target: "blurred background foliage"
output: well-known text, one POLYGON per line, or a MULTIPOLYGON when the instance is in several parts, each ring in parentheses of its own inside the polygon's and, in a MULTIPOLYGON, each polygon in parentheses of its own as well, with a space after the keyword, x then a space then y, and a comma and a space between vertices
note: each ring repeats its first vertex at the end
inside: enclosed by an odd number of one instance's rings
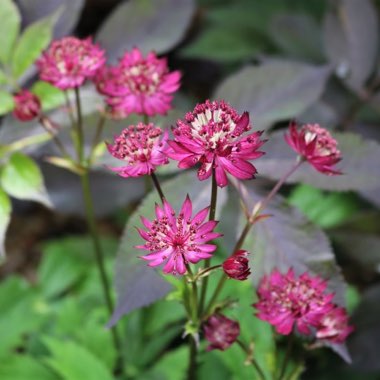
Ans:
MULTIPOLYGON (((326 178, 305 167, 290 180, 282 194, 291 203, 286 210, 275 208, 278 218, 268 221, 253 237, 253 274, 258 276, 268 260, 277 260, 278 247, 288 247, 290 263, 312 260, 315 266, 330 265, 334 273, 340 270, 335 264, 334 254, 349 287, 340 280, 335 290, 346 298, 357 331, 347 341, 353 363, 350 367, 328 349, 308 352, 305 368, 294 368, 292 378, 313 379, 380 379, 380 225, 379 221, 380 191, 380 128, 379 1, 363 0, 128 0, 14 0, 21 16, 12 36, 9 25, 11 18, 3 18, 0 27, 0 42, 6 51, 7 38, 17 40, 17 52, 0 68, 1 147, 44 133, 34 122, 19 124, 8 112, 13 108, 8 97, 16 85, 3 78, 12 77, 19 85, 30 87, 42 98, 44 107, 56 121, 64 125, 69 122, 62 110, 63 94, 37 81, 33 62, 51 38, 71 34, 81 37, 92 35, 106 50, 110 61, 114 61, 126 50, 138 45, 145 52, 152 50, 168 56, 171 68, 183 71, 183 84, 174 101, 175 109, 166 116, 154 120, 163 127, 170 127, 199 101, 209 98, 224 98, 240 111, 250 110, 254 128, 266 131, 270 139, 264 148, 269 153, 257 163, 260 179, 249 187, 253 198, 282 174, 292 155, 283 142, 283 128, 293 116, 302 122, 317 122, 335 132, 342 151, 344 175, 338 178, 326 178), (278 234, 271 246, 263 237, 268 229, 278 234), (305 231, 300 237, 293 226, 305 231)), ((82 215, 82 204, 78 180, 74 174, 46 163, 46 157, 56 154, 54 146, 44 139, 35 144, 22 146, 22 152, 33 157, 39 168, 45 184, 36 183, 35 192, 14 192, 14 178, 20 178, 19 188, 30 182, 27 174, 16 169, 26 157, 2 155, 1 187, 12 197, 13 217, 0 215, 1 226, 10 223, 5 242, 7 257, 0 267, 0 380, 84 379, 103 380, 114 378, 112 370, 116 356, 104 325, 106 320, 96 269, 90 257, 91 249, 82 215), (41 202, 53 208, 45 207, 25 199, 41 202)), ((169 292, 155 272, 139 272, 130 253, 134 242, 125 233, 120 247, 117 242, 131 213, 143 197, 143 181, 122 179, 105 172, 104 165, 110 158, 102 154, 91 178, 101 233, 106 248, 109 276, 116 276, 118 307, 114 320, 129 312, 119 323, 126 345, 126 372, 131 379, 182 379, 187 367, 187 350, 180 344, 184 316, 175 301, 180 285, 162 301, 145 306, 169 292)), ((282 352, 276 352, 271 341, 272 329, 252 317, 253 288, 247 283, 238 289, 226 287, 226 295, 240 302, 230 313, 241 322, 243 338, 254 343, 257 354, 270 370, 282 352)), ((236 346, 224 353, 214 351, 201 358, 200 379, 247 379, 255 376, 251 367, 240 365, 246 359, 236 346)), ((198 196, 196 205, 207 203, 205 187, 189 175, 177 176, 174 164, 160 172, 163 179, 170 179, 165 186, 170 195, 180 202, 185 191, 198 196)), ((92 130, 101 100, 89 84, 82 92, 86 127, 92 130)), ((223 215, 222 227, 228 232, 240 217, 233 195, 221 195, 219 215, 223 215)), ((123 127, 138 120, 133 116, 122 122, 108 122, 105 137, 109 138, 123 127)), ((146 211, 155 198, 151 194, 138 208, 146 211)), ((8 196, 0 192, 0 202, 6 211, 8 196)), ((218 255, 228 255, 228 238, 226 246, 219 249, 218 255)), ((132 225, 139 215, 131 216, 132 225)), ((6 7, 0 4, 0 15, 6 7)))

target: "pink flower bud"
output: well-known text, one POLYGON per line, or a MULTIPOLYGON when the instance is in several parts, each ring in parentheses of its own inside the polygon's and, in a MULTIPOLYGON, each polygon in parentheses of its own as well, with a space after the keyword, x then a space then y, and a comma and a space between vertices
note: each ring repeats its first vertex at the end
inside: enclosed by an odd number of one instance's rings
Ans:
POLYGON ((223 262, 222 266, 224 271, 227 276, 234 279, 242 281, 247 279, 251 272, 250 272, 248 256, 249 252, 242 250, 238 250, 232 255, 223 262))
POLYGON ((240 327, 238 322, 230 319, 220 314, 214 314, 205 322, 204 329, 205 338, 211 343, 207 348, 208 351, 215 349, 223 351, 227 349, 235 342, 238 337, 240 333, 240 327))
POLYGON ((40 114, 41 108, 41 104, 39 98, 28 90, 22 90, 14 95, 14 99, 15 107, 13 111, 14 117, 20 121, 28 121, 32 120, 40 114))

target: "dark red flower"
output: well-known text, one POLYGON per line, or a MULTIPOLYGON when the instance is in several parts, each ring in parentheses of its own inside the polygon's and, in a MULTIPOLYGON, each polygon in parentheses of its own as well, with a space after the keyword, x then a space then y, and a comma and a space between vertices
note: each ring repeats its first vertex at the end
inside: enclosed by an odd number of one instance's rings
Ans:
POLYGON ((238 322, 230 319, 221 314, 214 314, 205 322, 204 327, 204 332, 206 340, 208 340, 210 344, 207 348, 208 351, 215 349, 221 350, 223 351, 227 349, 235 342, 238 337, 240 333, 240 327, 238 322))
POLYGON ((244 250, 238 250, 223 262, 222 266, 224 271, 227 276, 234 279, 242 281, 247 279, 251 272, 249 267, 248 252, 244 250))
POLYGON ((28 90, 22 90, 14 95, 14 99, 15 107, 13 111, 13 114, 15 118, 21 121, 28 121, 32 120, 40 114, 41 110, 41 104, 39 98, 28 90))
POLYGON ((300 128, 294 120, 289 127, 289 134, 285 134, 285 139, 292 149, 298 153, 302 158, 306 160, 318 171, 327 175, 332 175, 343 174, 339 171, 332 168, 341 160, 341 154, 337 147, 337 142, 326 129, 319 126, 319 124, 308 124, 304 125, 300 128))

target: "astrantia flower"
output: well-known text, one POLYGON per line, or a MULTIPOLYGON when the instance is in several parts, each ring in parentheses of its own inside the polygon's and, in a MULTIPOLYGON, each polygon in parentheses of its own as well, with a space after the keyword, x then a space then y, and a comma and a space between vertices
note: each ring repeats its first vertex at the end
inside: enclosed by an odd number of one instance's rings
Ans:
POLYGON ((222 266, 225 273, 228 277, 238 280, 242 281, 247 279, 251 272, 249 267, 248 252, 244 250, 238 250, 232 255, 223 262, 222 266))
POLYGON ((127 116, 132 113, 143 114, 150 116, 166 114, 171 109, 172 95, 180 86, 179 80, 181 76, 179 71, 169 72, 166 59, 164 58, 160 59, 151 51, 145 58, 137 47, 130 52, 126 52, 117 65, 103 68, 96 77, 96 82, 98 91, 106 96, 106 102, 108 106, 110 114, 116 118, 122 118, 127 116))
POLYGON ((123 130, 119 136, 115 136, 113 144, 107 144, 108 151, 116 158, 125 161, 125 166, 109 168, 123 177, 136 177, 145 175, 149 175, 154 172, 156 167, 169 163, 165 154, 168 135, 167 131, 164 132, 162 139, 159 138, 162 134, 162 130, 151 123, 147 125, 140 123, 135 126, 131 125, 123 130))
POLYGON ((238 322, 230 319, 220 314, 214 314, 205 322, 204 327, 205 338, 211 343, 207 348, 208 351, 215 349, 221 350, 223 351, 227 349, 235 342, 238 337, 240 333, 240 327, 238 322))
POLYGON ((289 125, 289 134, 285 134, 285 140, 302 158, 306 160, 319 172, 329 175, 334 175, 341 174, 341 172, 333 169, 333 166, 341 160, 341 154, 337 147, 337 142, 326 129, 319 126, 319 124, 305 124, 300 129, 294 121, 289 125))
POLYGON ((261 132, 256 132, 247 135, 243 133, 250 131, 249 116, 247 112, 240 115, 224 101, 208 101, 197 105, 193 112, 186 114, 185 119, 177 121, 177 127, 173 129, 174 141, 168 141, 171 148, 167 156, 178 161, 179 168, 189 168, 199 163, 198 178, 204 180, 210 177, 214 167, 217 185, 223 187, 228 183, 226 172, 239 179, 252 179, 257 171, 255 167, 247 161, 261 157, 264 153, 257 150, 265 143, 260 138, 261 132))
POLYGON ((94 76, 99 69, 105 62, 104 50, 92 43, 91 37, 83 40, 73 37, 65 37, 61 39, 54 41, 50 46, 37 61, 36 64, 40 72, 40 78, 63 90, 77 87, 83 84, 86 79, 94 76))
POLYGON ((321 320, 317 330, 316 337, 321 340, 328 341, 332 343, 343 343, 346 339, 349 334, 354 330, 353 326, 350 326, 348 320, 349 318, 345 309, 341 307, 336 306, 331 310, 323 316, 321 320))
POLYGON ((313 277, 306 273, 297 278, 291 268, 285 276, 275 269, 269 276, 264 276, 259 285, 258 292, 259 301, 254 306, 258 311, 257 317, 273 325, 279 334, 287 335, 291 333, 295 324, 300 333, 307 335, 311 334, 311 327, 315 328, 320 326, 322 320, 326 313, 330 312, 334 306, 331 302, 334 294, 325 294, 327 283, 317 276, 313 277))
POLYGON ((13 112, 15 118, 21 121, 28 121, 32 120, 40 114, 41 110, 41 104, 39 98, 28 90, 22 90, 13 96, 15 105, 13 112))
POLYGON ((208 221, 204 223, 205 218, 207 217, 209 208, 205 208, 199 212, 192 218, 192 201, 187 196, 177 217, 171 205, 165 200, 162 207, 156 204, 156 220, 150 221, 142 216, 142 222, 147 230, 138 229, 141 236, 147 242, 143 245, 137 246, 137 248, 150 251, 150 253, 141 257, 145 260, 149 261, 149 266, 158 266, 165 263, 163 272, 183 275, 186 271, 186 264, 191 263, 196 263, 203 259, 210 258, 215 250, 216 245, 206 243, 222 235, 213 231, 217 224, 217 221, 208 221))

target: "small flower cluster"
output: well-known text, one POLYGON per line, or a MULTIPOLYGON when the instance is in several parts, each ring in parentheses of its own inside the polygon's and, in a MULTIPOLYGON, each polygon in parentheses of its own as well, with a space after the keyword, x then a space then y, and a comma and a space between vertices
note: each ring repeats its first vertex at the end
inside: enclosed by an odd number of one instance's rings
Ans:
POLYGON ((87 78, 92 78, 105 63, 105 51, 93 43, 90 38, 83 40, 73 37, 65 37, 61 39, 54 41, 50 46, 37 61, 36 64, 40 72, 41 79, 50 83, 61 90, 65 90, 81 86, 87 78))
POLYGON ((151 116, 166 114, 171 109, 172 95, 179 87, 181 74, 177 71, 169 72, 166 59, 160 59, 151 51, 145 58, 139 49, 135 48, 130 52, 126 52, 117 65, 108 67, 104 66, 99 72, 95 79, 98 91, 102 94, 106 96, 106 102, 108 106, 110 114, 116 118, 122 118, 127 116, 132 113, 151 116))
POLYGON ((257 317, 275 326, 276 330, 279 334, 288 335, 296 328, 298 332, 305 335, 310 335, 313 331, 318 339, 329 341, 333 343, 342 343, 353 330, 353 327, 348 325, 348 317, 345 310, 332 302, 334 294, 326 293, 327 283, 317 276, 314 277, 307 273, 297 277, 291 268, 285 275, 275 270, 268 276, 264 276, 261 281, 258 290, 259 301, 253 306, 258 310, 257 317))
POLYGON ((318 171, 327 175, 334 175, 341 174, 341 172, 333 169, 333 166, 337 164, 341 159, 341 154, 337 147, 337 142, 328 131, 317 124, 307 124, 302 126, 301 129, 294 121, 290 123, 289 134, 285 134, 285 139, 292 149, 298 153, 302 159, 306 160, 318 171))
POLYGON ((165 153, 167 148, 166 144, 168 137, 168 132, 163 133, 160 128, 151 123, 147 125, 138 122, 137 126, 131 125, 123 130, 119 136, 115 136, 113 144, 107 144, 107 148, 111 155, 118 159, 125 161, 127 164, 121 167, 111 167, 110 169, 114 171, 123 177, 137 177, 152 174, 158 166, 164 165, 168 163, 168 159, 165 153), (162 140, 159 137, 163 134, 162 140))
POLYGON ((262 132, 246 133, 250 130, 249 117, 247 111, 240 115, 228 104, 223 101, 207 101, 202 104, 198 104, 193 111, 186 114, 185 119, 177 121, 177 128, 173 128, 174 140, 169 142, 171 149, 167 155, 171 158, 179 161, 179 168, 189 168, 199 163, 198 177, 201 181, 209 178, 214 170, 218 186, 223 187, 228 183, 226 172, 239 179, 252 179, 258 170, 248 161, 261 157, 264 153, 258 150, 264 143, 260 138, 262 132))
POLYGON ((190 263, 194 264, 200 261, 212 257, 211 253, 215 251, 216 245, 206 243, 221 236, 221 234, 213 231, 218 222, 212 220, 204 222, 209 212, 209 208, 205 208, 198 212, 192 219, 192 202, 187 196, 177 217, 171 205, 165 199, 162 208, 156 204, 156 220, 150 221, 142 216, 142 222, 147 230, 137 229, 141 236, 146 242, 146 244, 135 247, 150 251, 150 254, 141 257, 149 262, 149 266, 157 266, 166 262, 163 272, 182 275, 187 272, 186 265, 190 263))

